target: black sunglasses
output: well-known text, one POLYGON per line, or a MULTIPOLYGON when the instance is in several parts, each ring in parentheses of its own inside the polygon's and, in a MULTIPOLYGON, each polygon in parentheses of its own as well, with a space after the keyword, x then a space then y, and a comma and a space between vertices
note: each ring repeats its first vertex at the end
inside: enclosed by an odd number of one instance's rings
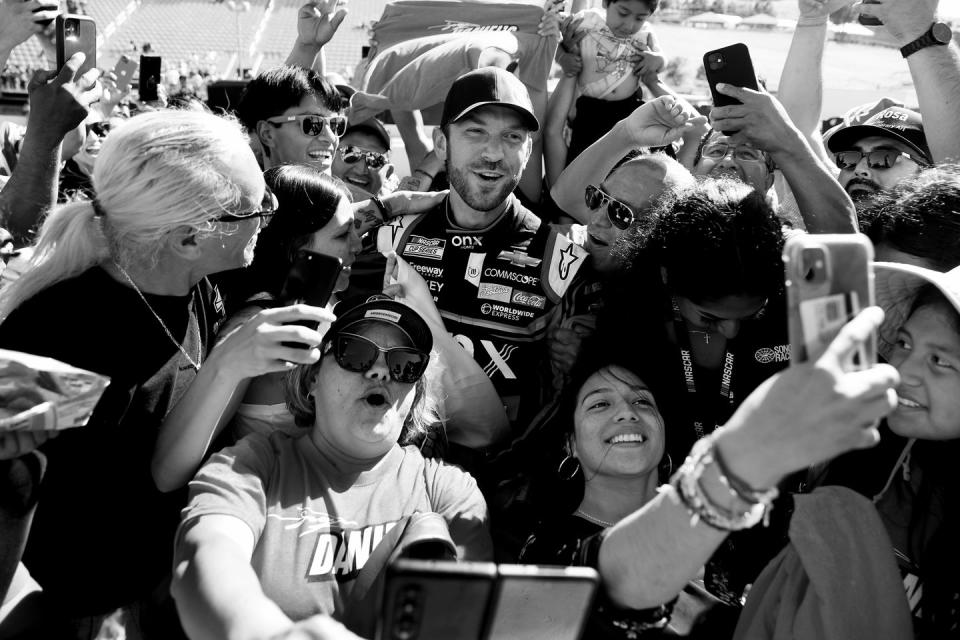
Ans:
POLYGON ((111 125, 110 122, 101 121, 92 123, 86 125, 87 134, 91 133, 91 132, 100 137, 105 137, 111 129, 111 125))
POLYGON ((264 225, 268 224, 272 216, 275 215, 278 205, 278 201, 275 195, 266 187, 260 207, 253 211, 237 214, 223 214, 213 219, 216 222, 238 222, 248 220, 255 218, 260 218, 264 220, 264 225))
POLYGON ((636 216, 632 209, 624 203, 614 198, 608 194, 599 187, 594 185, 588 185, 585 190, 585 202, 588 208, 592 210, 596 210, 605 205, 608 217, 613 225, 620 230, 627 230, 635 220, 636 216))
POLYGON ((852 150, 835 153, 835 161, 838 167, 842 169, 849 170, 854 169, 859 163, 862 158, 866 157, 868 166, 873 169, 881 168, 886 169, 892 167, 900 156, 904 156, 923 166, 929 164, 925 161, 917 158, 909 153, 892 149, 880 149, 867 152, 863 152, 858 150, 852 150))
POLYGON ((376 170, 382 168, 388 161, 387 154, 368 150, 352 145, 345 145, 338 148, 340 156, 346 164, 354 164, 362 160, 364 160, 369 168, 376 170))
POLYGON ((370 370, 376 362, 380 353, 384 354, 390 377, 396 382, 409 384, 417 382, 422 376, 429 361, 429 354, 411 347, 397 347, 383 348, 371 340, 359 335, 341 332, 334 336, 331 343, 334 358, 340 367, 353 372, 364 373, 370 370))
POLYGON ((338 138, 343 135, 347 127, 347 118, 341 115, 323 116, 312 114, 306 114, 302 115, 280 116, 265 120, 277 127, 289 122, 300 122, 301 130, 305 135, 312 137, 317 137, 323 133, 324 127, 329 126, 333 134, 338 138))

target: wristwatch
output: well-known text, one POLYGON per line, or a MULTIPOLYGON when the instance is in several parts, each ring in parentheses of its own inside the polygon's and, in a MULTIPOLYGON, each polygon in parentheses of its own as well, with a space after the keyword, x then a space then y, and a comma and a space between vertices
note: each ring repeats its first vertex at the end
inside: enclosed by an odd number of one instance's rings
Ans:
POLYGON ((901 55, 905 58, 920 50, 930 46, 945 45, 951 41, 953 35, 949 25, 942 22, 935 22, 923 35, 911 42, 900 48, 901 55))

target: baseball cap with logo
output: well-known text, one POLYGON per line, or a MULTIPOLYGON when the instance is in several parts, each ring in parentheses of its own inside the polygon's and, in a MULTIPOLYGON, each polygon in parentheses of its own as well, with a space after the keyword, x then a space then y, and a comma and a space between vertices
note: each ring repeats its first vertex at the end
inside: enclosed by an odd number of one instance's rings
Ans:
POLYGON ((876 304, 885 310, 884 320, 879 330, 879 346, 881 354, 886 357, 895 344, 898 331, 908 319, 918 295, 923 288, 930 285, 936 288, 960 315, 960 266, 945 273, 908 264, 881 262, 874 262, 876 304))
POLYGON ((460 76, 452 85, 445 100, 441 120, 441 127, 445 127, 450 123, 459 120, 475 109, 487 105, 499 105, 511 108, 518 112, 529 131, 539 131, 540 125, 534 114, 528 91, 521 81, 508 71, 497 67, 483 67, 460 76))
POLYGON ((368 296, 355 296, 339 302, 333 310, 337 318, 330 327, 325 337, 325 341, 331 340, 335 335, 348 329, 354 324, 364 321, 375 321, 384 322, 396 326, 409 336, 414 347, 429 354, 433 345, 433 337, 428 325, 415 309, 380 294, 368 296))
POLYGON ((900 107, 889 107, 866 120, 863 124, 850 126, 836 131, 828 141, 828 149, 833 153, 851 150, 856 142, 866 137, 879 136, 894 139, 903 143, 929 164, 932 164, 931 154, 925 136, 920 112, 900 107))

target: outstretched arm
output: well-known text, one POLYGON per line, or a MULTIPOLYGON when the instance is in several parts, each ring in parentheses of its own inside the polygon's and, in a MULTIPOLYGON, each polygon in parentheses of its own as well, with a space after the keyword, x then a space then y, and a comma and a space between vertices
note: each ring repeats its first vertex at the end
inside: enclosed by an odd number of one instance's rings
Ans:
POLYGON ((314 70, 323 75, 325 71, 325 60, 322 49, 332 38, 341 24, 347 13, 344 0, 313 0, 301 7, 298 13, 297 29, 298 33, 297 39, 287 59, 285 64, 314 70))

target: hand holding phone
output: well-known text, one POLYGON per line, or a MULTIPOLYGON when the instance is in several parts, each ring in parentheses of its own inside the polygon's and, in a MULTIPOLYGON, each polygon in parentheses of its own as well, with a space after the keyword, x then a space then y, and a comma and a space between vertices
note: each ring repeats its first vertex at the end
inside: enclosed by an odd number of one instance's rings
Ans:
MULTIPOLYGON (((301 303, 319 307, 325 307, 333 294, 343 267, 341 258, 306 250, 300 250, 287 276, 280 295, 280 302, 285 305, 301 303)), ((297 324, 313 329, 317 329, 317 323, 312 321, 296 321, 289 324, 297 324)), ((307 348, 303 343, 282 343, 287 347, 307 348)))
POLYGON ((96 43, 97 37, 96 23, 89 16, 72 14, 62 14, 57 16, 56 21, 57 70, 62 69, 65 63, 75 54, 81 52, 86 56, 84 62, 75 74, 76 78, 82 77, 86 72, 97 67, 96 43))
POLYGON ((723 48, 706 52, 703 57, 704 68, 710 88, 713 101, 715 107, 742 103, 738 100, 720 93, 716 89, 716 84, 722 83, 759 91, 759 84, 747 46, 741 42, 723 48))
MULTIPOLYGON (((884 23, 877 17, 860 14, 858 17, 858 23, 865 26, 882 26, 884 23)), ((862 0, 862 4, 880 4, 875 0, 862 0)))
POLYGON ((139 63, 123 54, 117 62, 113 71, 115 77, 116 89, 121 94, 125 93, 131 86, 134 76, 139 67, 139 63))

